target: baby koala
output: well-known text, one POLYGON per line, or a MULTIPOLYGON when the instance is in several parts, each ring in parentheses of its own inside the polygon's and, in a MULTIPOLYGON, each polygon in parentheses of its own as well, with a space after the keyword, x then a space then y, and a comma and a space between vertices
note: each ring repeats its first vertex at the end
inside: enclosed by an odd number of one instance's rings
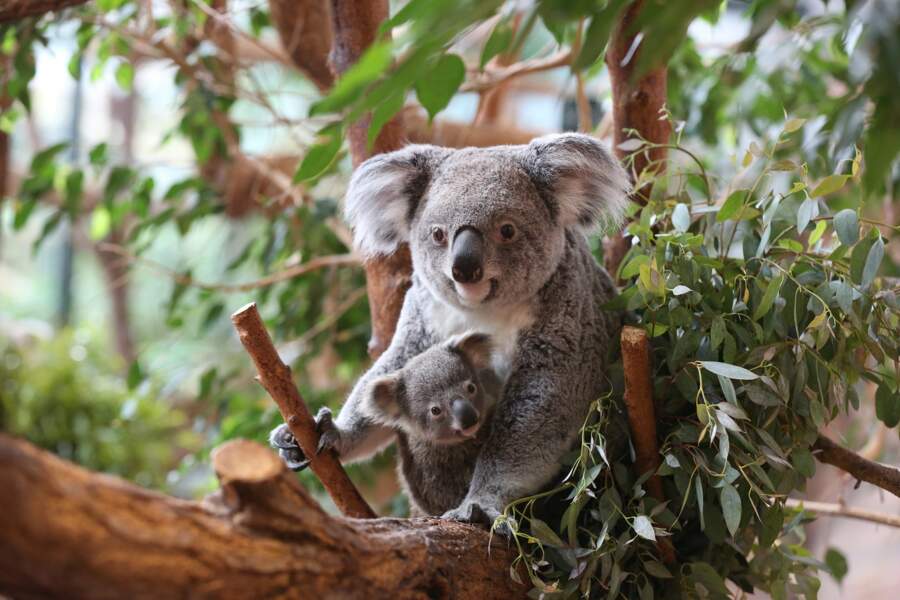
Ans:
POLYGON ((430 348, 412 359, 401 369, 376 379, 368 386, 361 408, 371 420, 396 429, 400 460, 398 471, 410 501, 413 516, 440 515, 459 506, 467 494, 478 455, 490 432, 491 418, 496 400, 501 396, 503 384, 491 367, 492 343, 489 335, 469 332, 451 338, 430 348))

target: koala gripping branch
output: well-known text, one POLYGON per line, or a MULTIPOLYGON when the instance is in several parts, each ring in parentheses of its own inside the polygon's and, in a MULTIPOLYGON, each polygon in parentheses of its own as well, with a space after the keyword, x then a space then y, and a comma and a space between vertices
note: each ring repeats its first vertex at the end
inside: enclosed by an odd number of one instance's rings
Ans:
POLYGON ((211 462, 222 488, 203 502, 191 502, 148 491, 114 477, 89 472, 22 441, 0 434, 0 489, 4 490, 0 518, 0 598, 213 598, 220 600, 247 598, 373 598, 508 599, 525 598, 527 589, 514 583, 508 573, 513 554, 499 544, 489 548, 489 533, 474 526, 431 519, 350 519, 327 515, 269 449, 244 439, 229 442, 214 451, 211 462))
POLYGON ((310 467, 321 481, 340 510, 347 516, 362 518, 375 518, 375 514, 350 480, 333 451, 316 453, 319 438, 315 422, 292 379, 290 368, 282 362, 263 323, 254 302, 236 311, 231 317, 242 344, 252 359, 258 371, 258 379, 276 403, 289 428, 305 454, 310 460, 310 467))

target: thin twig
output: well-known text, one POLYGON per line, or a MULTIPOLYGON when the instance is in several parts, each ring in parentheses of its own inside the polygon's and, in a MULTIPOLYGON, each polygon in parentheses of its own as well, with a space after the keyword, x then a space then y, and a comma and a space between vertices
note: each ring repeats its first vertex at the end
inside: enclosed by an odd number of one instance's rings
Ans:
POLYGON ((336 454, 332 451, 318 452, 319 436, 315 422, 292 379, 290 367, 282 362, 254 303, 250 303, 234 313, 231 318, 242 344, 252 359, 258 372, 258 379, 276 403, 286 423, 309 461, 310 468, 318 477, 338 507, 345 515, 358 518, 375 518, 376 514, 362 497, 345 472, 336 454))
POLYGON ((798 499, 787 499, 784 505, 790 508, 798 508, 810 511, 819 515, 848 518, 866 521, 900 528, 900 516, 891 515, 873 512, 846 506, 842 504, 828 503, 798 499))
POLYGON ((554 69, 568 65, 571 59, 571 51, 564 50, 545 57, 523 61, 502 69, 486 71, 482 74, 478 74, 460 87, 461 91, 483 91, 501 84, 512 79, 526 75, 554 69))
POLYGON ((143 264, 169 277, 177 283, 181 285, 228 293, 245 292, 279 283, 325 267, 342 266, 357 266, 361 264, 359 257, 354 254, 328 255, 313 258, 305 262, 256 280, 240 284, 208 283, 198 281, 189 276, 179 272, 151 259, 138 256, 123 246, 109 243, 99 243, 98 247, 101 251, 119 255, 134 263, 143 264))

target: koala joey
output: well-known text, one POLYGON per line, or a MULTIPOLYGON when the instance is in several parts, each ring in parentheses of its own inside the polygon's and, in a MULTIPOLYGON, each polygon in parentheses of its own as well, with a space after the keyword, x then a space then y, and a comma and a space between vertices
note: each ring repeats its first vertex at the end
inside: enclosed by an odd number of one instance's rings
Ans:
MULTIPOLYGON (((324 445, 334 448, 345 463, 366 458, 395 439, 395 429, 373 417, 363 406, 372 381, 398 370, 432 346, 470 329, 490 334, 496 347, 491 363, 505 383, 475 463, 465 498, 443 516, 464 521, 493 520, 511 500, 536 492, 559 474, 561 457, 571 448, 590 405, 606 388, 605 368, 621 324, 622 314, 601 307, 617 293, 610 276, 595 262, 585 234, 601 223, 621 223, 630 189, 628 174, 597 140, 577 133, 540 137, 527 145, 452 149, 417 144, 369 159, 354 172, 346 197, 345 214, 353 229, 355 246, 365 258, 393 253, 401 243, 409 243, 414 271, 391 345, 357 383, 334 422, 327 410, 318 417, 324 445)), ((282 427, 272 433, 272 441, 289 461, 302 458, 282 427)))
POLYGON ((466 496, 478 454, 490 431, 490 418, 503 384, 491 368, 491 341, 489 336, 479 333, 466 333, 434 346, 414 357, 401 369, 372 380, 362 401, 362 411, 374 422, 390 427, 396 431, 400 463, 398 469, 414 515, 440 515, 458 506, 466 496))

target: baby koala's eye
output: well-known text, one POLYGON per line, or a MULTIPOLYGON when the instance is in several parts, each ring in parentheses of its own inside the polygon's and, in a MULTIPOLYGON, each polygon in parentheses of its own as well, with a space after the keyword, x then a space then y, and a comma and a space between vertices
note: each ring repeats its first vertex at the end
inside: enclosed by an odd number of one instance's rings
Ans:
POLYGON ((475 384, 470 381, 466 383, 465 387, 467 394, 471 395, 475 395, 477 388, 475 384))
POLYGON ((510 241, 514 239, 516 235, 516 229, 514 225, 510 223, 505 223, 500 226, 499 230, 500 236, 503 241, 510 241))
POLYGON ((438 406, 432 406, 430 410, 431 414, 434 416, 438 416, 440 415, 442 411, 440 407, 438 406))
POLYGON ((446 237, 443 229, 437 226, 432 227, 431 235, 433 240, 435 244, 439 245, 443 245, 446 241, 446 237))

